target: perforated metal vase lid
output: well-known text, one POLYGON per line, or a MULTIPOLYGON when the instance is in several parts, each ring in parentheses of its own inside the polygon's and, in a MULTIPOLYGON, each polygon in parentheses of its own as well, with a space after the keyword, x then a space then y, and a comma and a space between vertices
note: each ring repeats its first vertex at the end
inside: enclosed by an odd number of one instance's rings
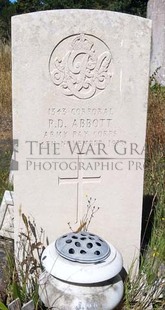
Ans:
POLYGON ((77 233, 72 232, 64 235, 57 239, 55 243, 55 248, 59 255, 67 259, 68 260, 83 263, 96 263, 104 261, 110 254, 110 248, 107 242, 106 242, 98 236, 94 234, 87 232, 82 232, 84 231, 77 233))

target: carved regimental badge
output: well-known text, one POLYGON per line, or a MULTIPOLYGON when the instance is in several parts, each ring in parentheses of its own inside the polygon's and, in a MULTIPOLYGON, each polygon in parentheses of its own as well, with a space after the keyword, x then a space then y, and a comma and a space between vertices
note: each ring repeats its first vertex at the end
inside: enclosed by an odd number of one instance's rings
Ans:
POLYGON ((99 39, 91 35, 83 34, 78 34, 66 38, 60 42, 54 49, 50 57, 49 64, 49 69, 51 78, 54 84, 61 90, 64 95, 69 96, 73 96, 80 99, 87 99, 101 92, 106 88, 110 81, 111 76, 110 69, 110 65, 112 57, 109 49, 105 43, 99 39))

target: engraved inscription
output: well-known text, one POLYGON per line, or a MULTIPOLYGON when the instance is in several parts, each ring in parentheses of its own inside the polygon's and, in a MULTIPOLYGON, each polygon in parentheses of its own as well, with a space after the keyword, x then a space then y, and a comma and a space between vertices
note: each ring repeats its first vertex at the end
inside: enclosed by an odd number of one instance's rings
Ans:
POLYGON ((51 78, 54 84, 61 90, 64 95, 69 96, 73 96, 80 99, 87 99, 92 97, 105 89, 108 84, 109 84, 111 76, 110 69, 110 65, 112 57, 109 49, 105 43, 99 39, 91 35, 83 34, 79 34, 67 38, 62 41, 56 46, 51 55, 49 63, 49 69, 51 78))
POLYGON ((59 107, 55 106, 49 107, 47 111, 48 115, 47 121, 45 124, 45 129, 43 139, 54 139, 63 141, 67 141, 72 138, 73 140, 90 139, 88 138, 98 140, 103 138, 112 139, 115 134, 115 130, 112 130, 113 126, 112 127, 113 115, 114 115, 113 108, 109 107, 105 108, 95 107, 97 108, 89 107, 75 107, 71 106, 59 107))
POLYGON ((80 169, 79 168, 80 165, 79 156, 84 154, 78 152, 77 175, 76 177, 58 177, 58 183, 59 185, 64 184, 76 184, 77 190, 77 199, 76 216, 76 222, 74 223, 77 223, 79 219, 80 208, 82 205, 83 187, 83 183, 100 183, 101 179, 101 175, 99 176, 83 176, 82 174, 82 170, 80 169))

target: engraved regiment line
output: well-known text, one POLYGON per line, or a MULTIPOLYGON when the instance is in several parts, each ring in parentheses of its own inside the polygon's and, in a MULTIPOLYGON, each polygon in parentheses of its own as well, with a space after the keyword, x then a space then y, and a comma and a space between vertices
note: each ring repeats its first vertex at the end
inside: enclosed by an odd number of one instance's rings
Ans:
MULTIPOLYGON (((112 57, 110 52, 107 46, 99 39, 89 35, 85 34, 78 34, 73 40, 70 45, 67 53, 62 56, 60 52, 60 59, 56 55, 56 47, 51 55, 50 60, 50 72, 51 78, 54 84, 62 90, 63 94, 69 96, 73 96, 80 99, 87 99, 104 90, 109 83, 111 76, 109 70, 110 65, 112 57), (101 43, 102 49, 103 51, 100 55, 100 52, 96 51, 95 45, 93 41, 101 43)), ((70 37, 63 40, 64 41, 70 38, 70 37)), ((62 53, 62 47, 61 50, 62 53)))

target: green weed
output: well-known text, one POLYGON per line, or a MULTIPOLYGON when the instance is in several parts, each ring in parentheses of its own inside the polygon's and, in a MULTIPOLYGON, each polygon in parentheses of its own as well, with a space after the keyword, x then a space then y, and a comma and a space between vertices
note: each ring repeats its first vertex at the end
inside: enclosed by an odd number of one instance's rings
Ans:
POLYGON ((39 275, 42 271, 42 267, 40 262, 40 258, 42 253, 44 249, 44 231, 41 229, 38 231, 34 220, 32 221, 23 214, 21 214, 22 219, 25 227, 24 231, 20 232, 15 247, 15 256, 10 253, 6 253, 7 259, 7 267, 6 280, 8 284, 6 290, 6 294, 7 304, 16 299, 19 298, 22 305, 32 299, 34 303, 36 309, 43 309, 41 302, 39 301, 38 290, 38 281, 39 275))

